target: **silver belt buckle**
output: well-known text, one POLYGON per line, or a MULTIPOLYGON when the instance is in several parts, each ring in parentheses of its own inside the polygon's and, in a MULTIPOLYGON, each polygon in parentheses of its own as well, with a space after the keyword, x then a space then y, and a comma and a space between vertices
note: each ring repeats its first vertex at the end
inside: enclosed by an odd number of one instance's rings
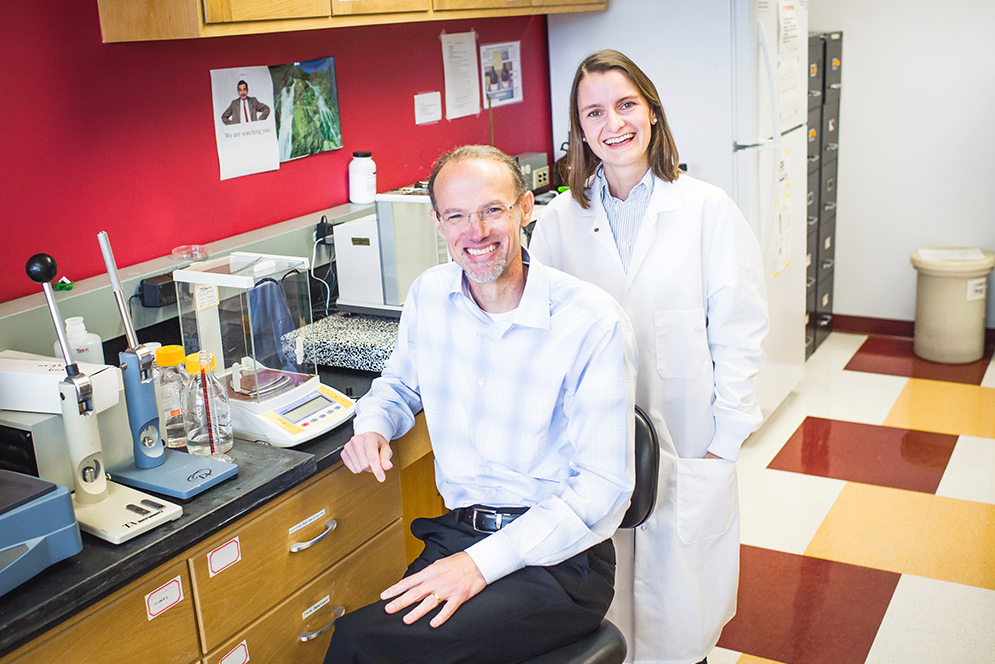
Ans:
POLYGON ((472 525, 475 531, 480 532, 494 532, 502 527, 502 517, 503 515, 494 510, 488 510, 474 507, 472 515, 472 525), (496 516, 496 523, 493 529, 484 528, 478 525, 478 515, 485 514, 496 516))

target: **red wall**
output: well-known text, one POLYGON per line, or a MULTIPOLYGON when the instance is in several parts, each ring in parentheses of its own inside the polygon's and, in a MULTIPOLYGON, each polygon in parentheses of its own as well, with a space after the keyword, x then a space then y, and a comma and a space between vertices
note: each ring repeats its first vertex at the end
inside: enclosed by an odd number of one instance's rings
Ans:
POLYGON ((479 44, 521 40, 525 103, 494 109, 494 141, 505 152, 551 151, 547 43, 544 17, 529 17, 440 22, 192 40, 117 44, 102 44, 96 0, 37 0, 5 4, 0 29, 0 68, 5 100, 0 107, 0 238, 0 303, 41 290, 23 272, 27 259, 37 251, 53 254, 62 274, 75 281, 105 272, 95 233, 108 231, 119 268, 166 255, 177 245, 209 242, 347 202, 347 165, 353 150, 372 150, 377 166, 380 191, 427 177, 432 161, 451 146, 490 141, 487 113, 429 125, 414 125, 413 94, 437 90, 444 93, 440 34, 476 30, 479 44), (211 103, 210 70, 240 66, 278 64, 334 56, 344 148, 283 164, 279 170, 220 182, 211 103))

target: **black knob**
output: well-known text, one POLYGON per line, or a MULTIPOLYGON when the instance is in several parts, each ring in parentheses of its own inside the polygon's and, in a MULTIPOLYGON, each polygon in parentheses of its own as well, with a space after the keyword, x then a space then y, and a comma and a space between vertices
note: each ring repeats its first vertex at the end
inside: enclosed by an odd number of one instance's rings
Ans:
POLYGON ((50 255, 43 253, 33 255, 27 262, 26 267, 26 272, 29 278, 37 283, 51 282, 57 275, 58 268, 55 259, 50 255))

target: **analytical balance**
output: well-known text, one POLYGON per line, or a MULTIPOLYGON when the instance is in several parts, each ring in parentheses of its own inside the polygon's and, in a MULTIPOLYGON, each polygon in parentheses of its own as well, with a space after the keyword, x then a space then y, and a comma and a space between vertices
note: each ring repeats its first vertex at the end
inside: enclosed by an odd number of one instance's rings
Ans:
POLYGON ((333 429, 350 418, 355 410, 351 399, 320 382, 314 361, 306 359, 297 331, 312 322, 308 283, 308 260, 304 258, 237 252, 228 256, 195 263, 172 274, 176 285, 183 345, 188 354, 202 349, 211 351, 215 357, 216 374, 228 390, 233 427, 237 437, 280 447, 292 447, 333 429))

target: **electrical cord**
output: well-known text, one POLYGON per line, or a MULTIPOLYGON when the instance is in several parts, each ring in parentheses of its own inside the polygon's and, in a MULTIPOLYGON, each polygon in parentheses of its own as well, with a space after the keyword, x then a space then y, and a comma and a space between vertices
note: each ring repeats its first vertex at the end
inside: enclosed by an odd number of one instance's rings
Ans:
POLYGON ((316 240, 313 245, 310 272, 310 276, 321 283, 322 285, 325 296, 325 315, 327 318, 328 312, 329 302, 331 298, 331 287, 324 278, 317 276, 314 272, 317 250, 317 246, 323 242, 323 240, 316 240))

